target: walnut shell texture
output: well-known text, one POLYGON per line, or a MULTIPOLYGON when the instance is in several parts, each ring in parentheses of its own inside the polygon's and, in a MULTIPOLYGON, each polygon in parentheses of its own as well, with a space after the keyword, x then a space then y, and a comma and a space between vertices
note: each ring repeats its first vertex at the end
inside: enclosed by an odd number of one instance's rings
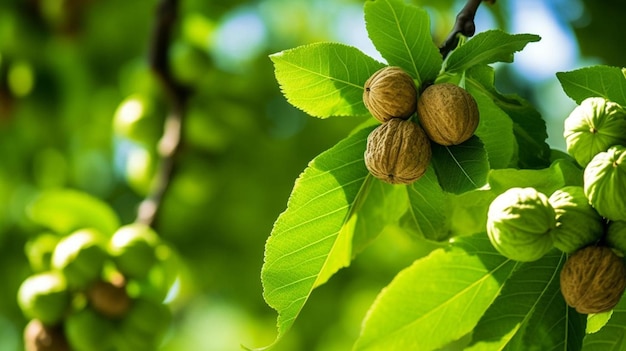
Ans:
POLYGON ((460 144, 472 137, 478 126, 479 120, 479 112, 477 104, 474 98, 464 89, 456 85, 448 83, 429 85, 418 99, 417 108, 418 117, 421 125, 431 140, 441 145, 447 146, 460 144))
POLYGON ((394 118, 372 130, 368 137, 365 155, 365 164, 372 175, 386 182, 393 184, 409 184, 420 178, 427 170, 432 154, 429 139, 420 126, 412 121, 394 118))
POLYGON ((373 116, 378 120, 384 123, 393 118, 407 119, 416 111, 417 99, 417 91, 413 79, 403 70, 399 67, 393 66, 389 66, 381 69, 374 73, 366 82, 364 86, 363 101, 365 105, 373 116))
POLYGON ((594 246, 588 246, 576 252, 570 256, 564 265, 560 274, 560 281, 561 291, 568 305, 574 308, 580 313, 587 314, 605 312, 614 308, 619 301, 626 287, 626 267, 622 259, 618 256, 608 247, 594 246))

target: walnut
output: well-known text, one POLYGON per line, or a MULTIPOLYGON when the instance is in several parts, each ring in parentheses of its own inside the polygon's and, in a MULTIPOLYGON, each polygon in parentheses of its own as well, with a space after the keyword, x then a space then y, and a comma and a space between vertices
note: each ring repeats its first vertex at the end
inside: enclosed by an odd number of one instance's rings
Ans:
POLYGON ((561 271, 560 278, 561 291, 568 305, 574 308, 580 313, 587 314, 605 312, 614 308, 619 301, 626 287, 626 267, 622 259, 609 248, 600 246, 589 246, 576 252, 568 258, 561 271))
POLYGON ((373 130, 368 137, 365 155, 365 164, 372 175, 386 182, 393 184, 409 184, 420 178, 426 171, 431 158, 431 147, 427 136, 420 126, 411 121, 394 118, 373 130))
POLYGON ((417 99, 417 92, 414 81, 405 71, 398 67, 390 66, 381 69, 374 73, 366 82, 364 86, 363 101, 365 105, 373 116, 380 121, 384 123, 393 118, 407 119, 416 111, 417 99))
POLYGON ((456 85, 448 83, 429 85, 418 99, 417 110, 419 121, 424 130, 431 140, 441 145, 447 146, 460 144, 472 137, 478 126, 479 120, 479 112, 477 104, 473 97, 465 90, 456 85))

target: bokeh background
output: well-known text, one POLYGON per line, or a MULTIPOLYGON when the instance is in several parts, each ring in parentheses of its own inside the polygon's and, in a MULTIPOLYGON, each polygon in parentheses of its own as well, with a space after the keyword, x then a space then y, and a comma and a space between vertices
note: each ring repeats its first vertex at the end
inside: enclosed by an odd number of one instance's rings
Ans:
MULTIPOLYGON (((181 256, 180 278, 170 302, 175 317, 161 350, 238 351, 241 345, 258 348, 273 342, 276 313, 264 304, 260 279, 264 245, 276 217, 284 210, 293 182, 311 159, 344 137, 362 118, 333 118, 322 120, 307 116, 287 103, 279 91, 268 54, 316 41, 335 41, 355 46, 373 57, 380 58, 366 36, 361 0, 182 0, 169 58, 177 79, 194 88, 185 119, 182 149, 176 164, 177 170, 156 225, 160 234, 181 256)), ((109 203, 126 224, 132 222, 145 192, 153 150, 132 143, 113 132, 113 117, 130 98, 150 100, 157 121, 166 114, 168 102, 148 66, 147 59, 157 0, 1 0, 0 5, 0 280, 0 351, 22 350, 22 329, 26 322, 16 304, 16 292, 23 279, 31 273, 24 251, 24 244, 42 231, 28 216, 28 205, 41 190, 69 187, 87 192, 109 203)), ((562 121, 575 105, 562 92, 554 73, 599 63, 626 67, 626 54, 623 35, 618 29, 626 15, 626 2, 619 0, 498 0, 494 6, 482 5, 477 15, 477 32, 497 28, 513 33, 536 33, 544 38, 517 55, 515 64, 497 64, 497 87, 503 92, 520 94, 534 103, 547 121, 551 147, 563 150, 562 121)), ((359 333, 360 322, 377 293, 400 270, 422 254, 409 239, 389 229, 352 264, 314 292, 292 330, 275 350, 348 350, 359 333)), ((430 11, 434 41, 442 43, 464 1, 442 0, 412 0, 430 11)))

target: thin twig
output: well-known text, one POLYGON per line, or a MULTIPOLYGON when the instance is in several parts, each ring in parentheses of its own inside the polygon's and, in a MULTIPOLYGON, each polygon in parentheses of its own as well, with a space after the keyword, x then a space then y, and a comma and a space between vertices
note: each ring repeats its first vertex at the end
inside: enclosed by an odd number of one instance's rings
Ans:
POLYGON ((477 11, 482 1, 492 4, 496 2, 493 0, 468 0, 466 4, 456 17, 456 20, 453 28, 447 38, 440 47, 440 53, 444 59, 453 50, 457 47, 459 40, 459 35, 463 35, 467 37, 473 36, 475 32, 475 26, 474 19, 477 11))
POLYGON ((187 87, 177 82, 172 73, 168 60, 168 54, 171 42, 171 37, 178 14, 178 0, 161 0, 157 9, 157 18, 153 31, 149 59, 152 70, 160 80, 171 101, 171 108, 164 125, 164 133, 159 142, 158 149, 160 160, 158 169, 150 193, 140 205, 138 211, 137 221, 153 226, 161 205, 163 198, 166 193, 175 170, 175 159, 180 147, 183 120, 190 91, 187 87))

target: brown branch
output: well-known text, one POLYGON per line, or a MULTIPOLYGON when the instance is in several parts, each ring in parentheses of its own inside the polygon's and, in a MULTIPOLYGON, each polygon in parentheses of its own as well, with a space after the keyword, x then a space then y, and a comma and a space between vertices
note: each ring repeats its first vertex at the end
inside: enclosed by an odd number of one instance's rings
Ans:
POLYGON ((456 21, 452 30, 446 39, 440 47, 440 52, 443 58, 445 59, 449 53, 457 47, 459 40, 459 35, 463 35, 467 37, 473 36, 475 32, 475 26, 474 19, 477 11, 482 1, 483 1, 493 4, 496 0, 468 0, 466 4, 456 17, 456 21))
POLYGON ((149 58, 151 69, 160 80, 163 87, 170 99, 171 107, 165 122, 163 135, 158 144, 158 150, 160 161, 151 190, 145 200, 140 204, 136 221, 153 226, 161 206, 163 198, 169 187, 170 182, 175 172, 175 160, 180 147, 183 121, 190 92, 188 88, 175 80, 168 59, 168 54, 171 43, 171 38, 178 15, 178 0, 161 0, 157 8, 155 25, 153 31, 149 58))

